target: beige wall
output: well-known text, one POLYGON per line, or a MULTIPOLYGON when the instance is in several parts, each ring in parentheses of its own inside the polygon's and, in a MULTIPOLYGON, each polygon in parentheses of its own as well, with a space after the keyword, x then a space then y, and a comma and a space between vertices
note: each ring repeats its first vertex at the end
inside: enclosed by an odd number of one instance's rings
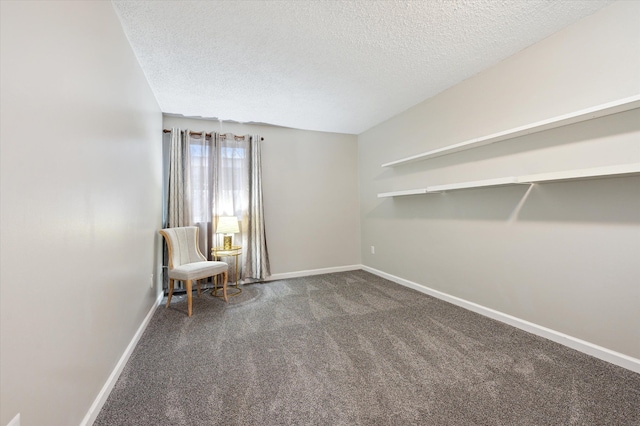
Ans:
POLYGON ((351 135, 299 130, 279 127, 231 123, 164 116, 164 128, 174 127, 239 134, 259 134, 265 138, 262 151, 263 171, 263 194, 268 248, 272 275, 360 264, 360 238, 357 162, 357 136, 351 135))
MULTIPOLYGON (((640 298, 640 204, 637 177, 539 185, 529 192, 519 187, 470 190, 434 196, 378 200, 376 193, 442 183, 640 161, 640 122, 637 110, 488 147, 391 169, 381 169, 380 163, 640 92, 640 60, 638 52, 640 4, 622 1, 359 136, 235 124, 164 117, 164 125, 238 133, 259 133, 266 138, 263 152, 265 210, 273 274, 364 264, 634 357, 640 357, 640 333, 637 303, 640 298)), ((80 423, 161 290, 149 287, 149 276, 156 271, 161 197, 161 114, 109 2, 1 2, 1 7, 1 245, 0 424, 6 424, 20 411, 23 424, 71 425, 80 423)))
POLYGON ((5 425, 20 411, 23 425, 78 425, 82 420, 159 294, 159 286, 150 289, 150 274, 157 272, 154 266, 161 216, 161 112, 127 41, 110 2, 26 2, 1 2, 1 213, 1 285, 0 424, 5 425))
POLYGON ((619 2, 358 136, 363 263, 368 266, 636 358, 640 358, 640 202, 638 177, 604 179, 535 185, 528 194, 526 186, 466 190, 433 195, 378 199, 376 193, 450 183, 534 173, 640 162, 640 110, 636 110, 451 155, 391 168, 380 168, 385 162, 640 93, 640 2, 619 2), (370 254, 370 245, 376 245, 376 255, 370 254))

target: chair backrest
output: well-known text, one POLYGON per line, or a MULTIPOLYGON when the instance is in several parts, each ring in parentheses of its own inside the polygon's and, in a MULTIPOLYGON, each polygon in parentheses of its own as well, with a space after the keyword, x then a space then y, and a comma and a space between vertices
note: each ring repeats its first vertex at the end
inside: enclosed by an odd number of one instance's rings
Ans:
POLYGON ((191 227, 183 227, 169 228, 159 231, 164 237, 167 242, 169 254, 169 269, 185 264, 207 260, 202 254, 198 247, 198 227, 193 226, 191 227))

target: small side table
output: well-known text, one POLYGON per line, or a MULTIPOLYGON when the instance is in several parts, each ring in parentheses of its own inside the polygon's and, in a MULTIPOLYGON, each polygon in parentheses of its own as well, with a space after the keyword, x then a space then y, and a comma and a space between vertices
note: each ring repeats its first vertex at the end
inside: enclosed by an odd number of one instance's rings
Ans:
MULTIPOLYGON (((242 246, 232 246, 231 249, 225 249, 221 247, 213 247, 211 250, 211 255, 214 260, 218 260, 224 257, 235 257, 235 276, 236 280, 235 285, 235 291, 227 295, 230 296, 235 296, 241 293, 242 289, 238 285, 238 256, 242 254, 242 246)), ((215 297, 223 297, 223 295, 217 293, 223 289, 221 288, 219 289, 217 285, 217 275, 214 279, 214 288, 211 293, 215 297)))

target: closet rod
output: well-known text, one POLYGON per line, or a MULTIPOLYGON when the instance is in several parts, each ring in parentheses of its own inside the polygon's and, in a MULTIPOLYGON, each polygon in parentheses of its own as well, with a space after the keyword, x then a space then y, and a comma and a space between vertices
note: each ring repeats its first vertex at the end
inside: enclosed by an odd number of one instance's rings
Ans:
MULTIPOLYGON (((203 132, 190 132, 188 133, 192 136, 202 136, 203 132)), ((172 131, 169 129, 163 129, 163 133, 169 133, 172 131)), ((205 137, 211 137, 212 134, 210 133, 205 133, 205 137)), ((244 139, 244 136, 240 136, 242 137, 235 137, 238 138, 244 139)), ((261 141, 264 141, 264 139, 265 138, 261 137, 261 141)))

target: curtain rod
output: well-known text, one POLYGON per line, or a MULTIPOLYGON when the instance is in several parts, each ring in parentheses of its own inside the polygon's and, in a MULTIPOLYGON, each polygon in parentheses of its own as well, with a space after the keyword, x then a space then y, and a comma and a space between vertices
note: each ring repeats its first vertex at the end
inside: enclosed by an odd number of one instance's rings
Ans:
MULTIPOLYGON (((194 132, 190 131, 189 134, 192 136, 202 136, 203 134, 203 132, 194 132)), ((169 133, 172 131, 169 129, 163 129, 163 133, 169 133)), ((212 133, 204 133, 205 137, 211 137, 212 135, 212 133)), ((235 136, 236 138, 244 140, 244 136, 235 136)), ((264 139, 262 136, 259 140, 264 141, 264 139)), ((183 132, 183 130, 180 131, 183 132)))

